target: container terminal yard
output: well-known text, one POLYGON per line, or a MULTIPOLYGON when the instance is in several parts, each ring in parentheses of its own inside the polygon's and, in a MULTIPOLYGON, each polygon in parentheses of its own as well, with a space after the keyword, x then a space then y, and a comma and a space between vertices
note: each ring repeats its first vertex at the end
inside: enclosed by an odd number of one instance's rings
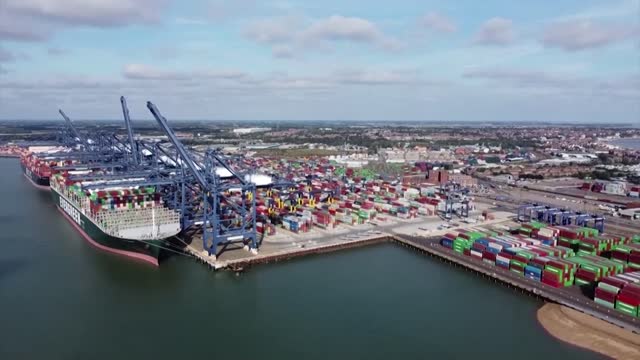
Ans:
POLYGON ((92 244, 101 249, 160 266, 161 253, 190 256, 213 269, 229 269, 239 273, 252 265, 388 241, 412 248, 528 294, 575 309, 639 334, 638 322, 640 301, 640 227, 636 224, 579 209, 528 200, 540 199, 532 192, 517 190, 532 197, 506 197, 498 192, 477 194, 454 182, 439 185, 429 184, 416 168, 409 170, 413 180, 380 178, 377 174, 343 167, 322 157, 288 160, 225 153, 218 149, 194 151, 183 144, 155 105, 150 102, 146 105, 168 140, 154 142, 136 139, 125 99, 120 98, 127 138, 108 133, 84 134, 77 130, 69 117, 61 110, 65 125, 59 133, 57 146, 30 147, 19 150, 25 178, 39 189, 50 191, 62 215, 92 244))

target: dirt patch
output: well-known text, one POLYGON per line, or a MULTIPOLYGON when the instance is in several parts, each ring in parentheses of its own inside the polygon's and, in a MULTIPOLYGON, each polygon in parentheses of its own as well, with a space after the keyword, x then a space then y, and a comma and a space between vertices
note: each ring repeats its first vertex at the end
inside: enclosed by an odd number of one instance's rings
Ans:
POLYGON ((538 321, 551 335, 561 340, 605 355, 615 359, 624 359, 635 360, 640 359, 640 335, 628 331, 591 316, 557 304, 547 303, 537 311, 538 321))

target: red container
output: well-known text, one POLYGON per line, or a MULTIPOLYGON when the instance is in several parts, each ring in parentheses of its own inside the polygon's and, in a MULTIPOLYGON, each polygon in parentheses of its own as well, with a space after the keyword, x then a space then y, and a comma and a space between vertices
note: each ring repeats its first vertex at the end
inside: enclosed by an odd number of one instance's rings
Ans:
POLYGON ((570 242, 569 242, 565 240, 559 239, 557 244, 558 246, 569 247, 567 248, 571 247, 571 246, 570 242))
POLYGON ((616 278, 606 277, 600 281, 606 284, 608 284, 621 289, 622 288, 629 283, 625 280, 620 279, 616 278))
POLYGON ((542 273, 542 279, 548 279, 552 280, 557 281, 558 277, 558 274, 552 272, 547 270, 544 270, 542 273))
POLYGON ((596 281, 598 275, 594 273, 581 268, 576 273, 576 277, 587 281, 592 282, 596 281))
POLYGON ((538 264, 539 265, 543 265, 543 266, 549 261, 546 261, 542 258, 534 258, 530 263, 538 264))
POLYGON ((487 259, 491 260, 495 262, 496 258, 496 254, 493 253, 489 251, 483 251, 483 259, 487 259))
POLYGON ((551 260, 553 261, 548 261, 547 264, 555 268, 561 269, 565 271, 568 269, 568 265, 557 260, 551 260))
POLYGON ((514 269, 520 271, 524 271, 524 267, 521 266, 517 264, 510 264, 510 269, 514 269))
POLYGON ((486 247, 482 244, 478 243, 474 243, 472 246, 473 249, 478 251, 482 252, 486 250, 486 247))
POLYGON ((625 293, 634 294, 640 297, 640 286, 633 284, 628 284, 625 286, 621 289, 625 291, 625 293))
POLYGON ((544 278, 544 276, 541 280, 541 282, 545 284, 553 287, 558 288, 562 287, 562 284, 559 282, 553 279, 549 278, 544 278))
POLYGON ((596 287, 595 292, 595 297, 609 302, 614 303, 618 294, 611 292, 605 290, 601 288, 596 287))
POLYGON ((499 255, 506 258, 511 259, 515 258, 513 257, 515 256, 509 253, 504 252, 500 252, 499 255))
POLYGON ((617 295, 617 300, 629 305, 633 306, 637 306, 640 305, 640 298, 637 298, 622 291, 617 295))
POLYGON ((628 258, 628 262, 636 264, 640 264, 640 253, 635 252, 630 254, 629 254, 628 258))
POLYGON ((621 251, 615 250, 611 252, 611 256, 614 260, 615 259, 621 260, 625 262, 629 262, 629 254, 621 251))

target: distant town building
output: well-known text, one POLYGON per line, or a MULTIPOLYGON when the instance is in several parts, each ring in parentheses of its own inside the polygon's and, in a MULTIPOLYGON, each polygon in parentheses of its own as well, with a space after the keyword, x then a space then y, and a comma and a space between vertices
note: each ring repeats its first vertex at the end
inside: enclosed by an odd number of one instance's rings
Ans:
POLYGON ((232 130, 233 133, 239 135, 254 133, 261 132, 266 132, 272 130, 269 128, 263 128, 255 127, 253 128, 237 128, 232 130))

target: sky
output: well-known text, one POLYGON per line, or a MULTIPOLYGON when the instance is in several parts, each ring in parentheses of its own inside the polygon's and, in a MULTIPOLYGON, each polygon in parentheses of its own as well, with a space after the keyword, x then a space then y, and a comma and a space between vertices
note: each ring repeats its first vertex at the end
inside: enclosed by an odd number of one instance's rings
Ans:
POLYGON ((317 120, 364 121, 368 120, 411 121, 500 121, 623 122, 640 123, 640 0, 457 0, 402 0, 388 1, 366 0, 283 1, 233 0, 0 0, 0 119, 56 119, 58 107, 75 119, 120 119, 119 95, 126 95, 133 118, 150 118, 145 101, 153 101, 168 120, 317 120))

